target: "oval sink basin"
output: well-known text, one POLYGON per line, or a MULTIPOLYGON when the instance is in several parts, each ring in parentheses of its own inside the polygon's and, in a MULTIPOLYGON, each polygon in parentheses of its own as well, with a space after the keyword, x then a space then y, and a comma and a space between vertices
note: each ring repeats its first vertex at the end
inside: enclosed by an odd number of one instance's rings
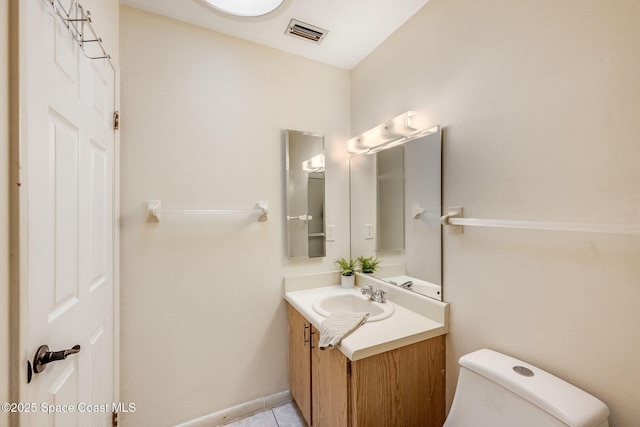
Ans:
POLYGON ((339 295, 332 295, 319 298, 313 302, 312 307, 314 311, 324 317, 328 317, 331 313, 342 312, 368 312, 369 316, 366 322, 373 322, 385 319, 391 316, 395 311, 395 307, 391 302, 381 303, 375 302, 364 296, 357 294, 341 294, 339 295))

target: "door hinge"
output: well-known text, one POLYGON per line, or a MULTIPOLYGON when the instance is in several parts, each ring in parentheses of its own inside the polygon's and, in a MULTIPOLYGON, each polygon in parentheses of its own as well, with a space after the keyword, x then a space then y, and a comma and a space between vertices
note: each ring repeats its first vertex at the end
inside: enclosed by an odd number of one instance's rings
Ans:
POLYGON ((113 129, 115 130, 119 130, 120 122, 120 118, 119 111, 115 111, 113 114, 113 129))
POLYGON ((117 427, 118 425, 118 413, 115 411, 113 411, 112 416, 112 425, 113 427, 117 427))

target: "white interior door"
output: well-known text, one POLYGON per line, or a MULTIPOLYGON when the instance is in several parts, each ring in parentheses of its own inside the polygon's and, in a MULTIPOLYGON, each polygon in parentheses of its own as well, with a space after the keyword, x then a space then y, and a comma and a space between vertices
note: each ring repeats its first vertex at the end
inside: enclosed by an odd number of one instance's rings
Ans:
MULTIPOLYGON (((80 352, 48 364, 42 372, 34 374, 26 389, 27 402, 37 404, 35 411, 22 417, 30 426, 111 426, 111 404, 114 400, 114 257, 113 196, 115 139, 113 124, 115 73, 107 59, 93 60, 86 58, 64 22, 54 13, 50 2, 42 0, 21 0, 21 58, 20 62, 23 93, 21 97, 21 147, 26 176, 23 185, 27 200, 26 231, 26 253, 26 307, 26 358, 33 364, 36 350, 45 343, 53 352, 80 345, 80 352)), ((70 5, 72 0, 64 0, 63 4, 70 5)))

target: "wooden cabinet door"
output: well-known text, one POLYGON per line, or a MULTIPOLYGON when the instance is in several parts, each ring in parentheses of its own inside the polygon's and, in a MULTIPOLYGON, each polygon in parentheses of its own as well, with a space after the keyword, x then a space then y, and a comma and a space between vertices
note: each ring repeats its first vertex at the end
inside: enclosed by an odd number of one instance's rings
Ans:
POLYGON ((311 324, 290 305, 287 303, 288 311, 289 337, 289 381, 290 391, 308 425, 312 425, 311 394, 311 344, 310 340, 311 334, 311 324))
POLYGON ((313 427, 345 427, 349 425, 349 393, 350 381, 348 373, 350 363, 345 355, 338 350, 334 349, 320 350, 319 345, 320 332, 316 330, 312 337, 313 346, 312 353, 312 393, 313 427))
POLYGON ((445 417, 445 335, 393 350, 364 359, 352 362, 351 391, 353 419, 353 426, 421 426, 438 427, 443 425, 445 417))

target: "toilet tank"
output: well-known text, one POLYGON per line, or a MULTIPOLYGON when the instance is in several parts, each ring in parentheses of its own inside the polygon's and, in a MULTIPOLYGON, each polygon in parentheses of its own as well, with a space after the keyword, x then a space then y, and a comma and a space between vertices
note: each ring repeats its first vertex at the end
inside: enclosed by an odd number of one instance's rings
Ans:
POLYGON ((609 410, 603 402, 580 389, 536 367, 506 355, 487 349, 483 349, 464 356, 459 361, 461 367, 453 403, 444 427, 608 427, 609 410))

